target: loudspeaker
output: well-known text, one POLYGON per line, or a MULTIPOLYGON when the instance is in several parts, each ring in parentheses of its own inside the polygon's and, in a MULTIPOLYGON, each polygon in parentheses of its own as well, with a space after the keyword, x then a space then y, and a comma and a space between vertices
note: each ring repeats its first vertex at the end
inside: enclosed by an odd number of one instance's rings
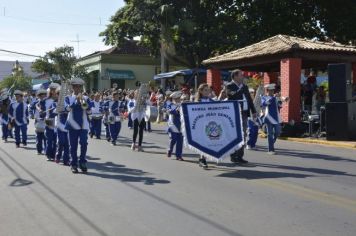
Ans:
POLYGON ((329 92, 329 96, 330 102, 347 102, 352 96, 351 74, 352 72, 350 63, 346 63, 342 64, 329 64, 328 66, 328 70, 329 92))
POLYGON ((356 140, 356 103, 336 102, 331 102, 326 104, 326 139, 328 140, 339 141, 356 140))

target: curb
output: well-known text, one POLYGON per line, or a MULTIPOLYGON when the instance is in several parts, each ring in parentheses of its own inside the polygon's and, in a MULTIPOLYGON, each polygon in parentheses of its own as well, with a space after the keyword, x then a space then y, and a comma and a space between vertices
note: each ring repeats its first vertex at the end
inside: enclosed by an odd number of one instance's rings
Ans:
POLYGON ((283 137, 279 137, 280 140, 290 141, 302 143, 314 144, 318 144, 330 146, 346 148, 356 149, 356 144, 348 143, 342 143, 330 141, 320 140, 304 138, 299 138, 283 137))

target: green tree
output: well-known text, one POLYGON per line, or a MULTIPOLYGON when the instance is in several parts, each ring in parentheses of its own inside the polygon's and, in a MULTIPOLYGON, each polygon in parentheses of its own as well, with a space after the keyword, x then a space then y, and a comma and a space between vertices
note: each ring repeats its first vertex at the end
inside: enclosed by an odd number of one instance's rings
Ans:
POLYGON ((62 76, 67 79, 69 79, 72 77, 80 77, 84 79, 88 79, 88 74, 83 66, 76 65, 77 58, 74 54, 74 48, 69 46, 62 46, 64 47, 55 48, 55 50, 46 53, 46 55, 42 58, 38 59, 34 62, 32 66, 32 70, 41 73, 46 73, 50 75, 58 75, 62 76))
POLYGON ((356 32, 354 24, 356 21, 356 0, 340 0, 336 1, 326 0, 316 0, 318 8, 317 9, 317 17, 319 20, 320 27, 325 31, 325 36, 339 42, 347 44, 352 43, 350 44, 356 45, 356 32))
POLYGON ((0 82, 0 90, 6 88, 10 89, 13 93, 14 90, 18 90, 25 91, 30 90, 32 87, 32 82, 31 84, 32 78, 30 77, 25 75, 22 67, 17 60, 12 70, 12 75, 5 78, 0 82))
POLYGON ((0 82, 0 89, 7 88, 11 88, 12 91, 16 90, 27 91, 31 89, 32 87, 32 82, 31 84, 32 78, 27 76, 26 76, 22 74, 17 74, 19 75, 14 74, 16 75, 12 75, 5 78, 0 82))
POLYGON ((125 0, 126 5, 118 10, 107 27, 100 35, 104 37, 105 44, 119 46, 126 40, 139 36, 141 43, 151 49, 152 55, 158 55, 162 44, 167 58, 171 61, 175 61, 190 67, 200 66, 201 61, 211 56, 224 53, 259 41, 278 34, 286 34, 300 37, 324 39, 329 38, 345 43, 351 41, 355 42, 356 32, 352 27, 356 16, 355 11, 356 5, 353 0, 328 1, 324 0, 291 0, 287 1, 275 0, 222 0, 218 1, 208 0, 125 0))
POLYGON ((125 40, 132 39, 137 36, 141 36, 141 43, 150 48, 153 55, 158 55, 162 42, 165 54, 168 59, 190 67, 195 67, 200 65, 201 61, 207 58, 215 51, 225 51, 231 47, 236 39, 233 24, 235 22, 224 9, 228 9, 233 1, 229 0, 214 1, 210 0, 193 1, 187 0, 146 0, 142 1, 134 0, 127 0, 125 6, 116 12, 106 30, 99 34, 104 37, 104 42, 108 45, 122 45, 125 40))

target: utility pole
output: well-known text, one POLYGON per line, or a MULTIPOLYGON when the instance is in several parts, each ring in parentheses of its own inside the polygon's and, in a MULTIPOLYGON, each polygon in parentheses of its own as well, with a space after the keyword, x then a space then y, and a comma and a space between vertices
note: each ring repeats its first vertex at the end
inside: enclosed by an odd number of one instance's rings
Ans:
POLYGON ((79 40, 79 34, 76 35, 76 40, 72 40, 71 42, 76 42, 77 44, 77 56, 79 59, 80 55, 79 48, 80 42, 84 42, 84 40, 79 40))

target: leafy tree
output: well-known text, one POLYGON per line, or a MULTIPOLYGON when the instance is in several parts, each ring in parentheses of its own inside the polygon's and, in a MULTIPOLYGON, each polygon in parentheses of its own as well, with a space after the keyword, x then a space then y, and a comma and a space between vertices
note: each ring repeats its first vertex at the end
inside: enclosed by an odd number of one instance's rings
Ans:
POLYGON ((12 70, 12 75, 5 78, 0 82, 0 90, 5 88, 10 89, 11 87, 11 91, 18 90, 26 91, 31 89, 32 87, 32 82, 31 84, 32 78, 30 77, 25 75, 23 69, 17 60, 14 67, 12 70))
POLYGON ((74 48, 69 46, 64 46, 55 49, 54 51, 47 52, 43 58, 38 59, 34 62, 32 66, 32 70, 41 73, 46 73, 50 75, 60 75, 67 79, 74 77, 80 77, 84 79, 88 79, 88 74, 83 66, 76 65, 76 61, 77 59, 74 54, 74 48))
POLYGON ((19 90, 23 91, 27 91, 31 89, 32 87, 32 82, 31 84, 32 79, 31 77, 25 76, 22 74, 15 75, 17 74, 13 75, 12 75, 5 78, 0 82, 0 89, 7 88, 12 88, 11 90, 13 91, 18 89, 19 90))
POLYGON ((218 1, 208 0, 125 0, 126 5, 118 10, 107 27, 100 35, 104 37, 105 44, 119 46, 129 39, 140 36, 140 43, 150 48, 153 55, 158 55, 162 44, 163 51, 168 59, 190 67, 200 66, 201 61, 211 56, 224 53, 259 41, 278 34, 285 34, 302 37, 323 39, 331 38, 344 43, 351 41, 355 42, 356 36, 356 31, 352 28, 355 21, 355 11, 356 5, 353 0, 328 1, 322 0, 292 0, 288 1, 272 0, 222 0, 218 1))
POLYGON ((120 46, 128 39, 132 39, 136 36, 140 36, 142 44, 150 48, 153 55, 157 55, 163 43, 163 52, 169 60, 192 67, 200 66, 201 61, 210 56, 214 50, 217 51, 220 49, 224 51, 231 46, 236 39, 233 27, 234 20, 228 16, 224 9, 229 8, 233 1, 229 0, 222 0, 218 2, 210 0, 193 1, 187 0, 147 0, 143 1, 133 0, 127 0, 125 6, 116 12, 106 30, 99 35, 104 37, 104 42, 107 44, 120 46))
POLYGON ((356 4, 355 0, 341 0, 335 1, 317 0, 317 17, 319 20, 320 27, 325 31, 325 36, 330 38, 335 41, 347 44, 352 43, 350 44, 356 45, 356 33, 355 29, 354 22, 356 22, 356 4))

